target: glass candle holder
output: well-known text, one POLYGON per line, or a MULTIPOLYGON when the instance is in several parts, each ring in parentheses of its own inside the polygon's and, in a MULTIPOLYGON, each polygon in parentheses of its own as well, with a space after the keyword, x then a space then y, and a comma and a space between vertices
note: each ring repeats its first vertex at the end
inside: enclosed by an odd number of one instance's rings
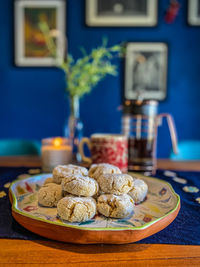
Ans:
POLYGON ((57 165, 63 165, 71 163, 72 159, 72 146, 70 143, 69 139, 61 137, 55 137, 51 138, 48 138, 42 139, 42 171, 47 173, 52 171, 57 165))

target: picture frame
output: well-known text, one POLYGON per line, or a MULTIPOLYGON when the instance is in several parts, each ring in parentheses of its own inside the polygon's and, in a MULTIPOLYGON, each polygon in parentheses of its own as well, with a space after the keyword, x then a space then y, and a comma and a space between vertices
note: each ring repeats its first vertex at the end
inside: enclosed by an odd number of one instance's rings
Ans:
POLYGON ((167 84, 167 75, 168 53, 168 47, 166 43, 156 42, 143 43, 135 42, 131 42, 126 44, 125 67, 125 73, 124 96, 125 100, 147 100, 151 99, 156 100, 163 100, 166 98, 167 84))
POLYGON ((188 0, 188 12, 187 17, 188 15, 187 21, 188 19, 188 24, 192 26, 199 26, 200 24, 200 1, 198 0, 188 0))
POLYGON ((66 2, 62 0, 19 0, 15 0, 14 4, 15 20, 14 34, 15 46, 15 62, 16 66, 53 66, 58 65, 64 56, 65 46, 66 45, 65 40, 66 33, 65 31, 66 27, 65 26, 66 20, 65 16, 66 2), (50 54, 46 44, 44 34, 40 30, 38 25, 41 20, 45 21, 48 25, 49 29, 54 33, 55 42, 56 46, 56 57, 51 55, 50 54))
POLYGON ((86 25, 91 26, 120 27, 152 27, 157 25, 158 0, 98 0, 86 0, 86 25))

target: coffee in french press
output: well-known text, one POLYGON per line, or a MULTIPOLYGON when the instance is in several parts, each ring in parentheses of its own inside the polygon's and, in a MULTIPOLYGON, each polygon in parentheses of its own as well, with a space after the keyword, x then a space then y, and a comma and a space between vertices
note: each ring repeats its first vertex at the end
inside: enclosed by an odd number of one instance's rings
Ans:
POLYGON ((156 154, 157 132, 157 127, 161 122, 163 117, 166 117, 169 126, 173 147, 176 154, 177 140, 174 123, 172 118, 170 114, 163 114, 157 115, 158 106, 158 102, 154 100, 136 100, 134 101, 126 101, 123 109, 122 128, 123 134, 128 137, 128 167, 129 171, 134 171, 154 173, 156 169, 156 154))

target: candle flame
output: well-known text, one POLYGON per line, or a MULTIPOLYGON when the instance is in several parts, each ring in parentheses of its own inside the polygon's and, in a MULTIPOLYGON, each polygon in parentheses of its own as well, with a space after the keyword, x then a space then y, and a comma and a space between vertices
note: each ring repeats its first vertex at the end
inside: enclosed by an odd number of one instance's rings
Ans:
POLYGON ((58 137, 53 140, 53 144, 56 148, 57 147, 61 146, 62 142, 62 138, 58 137))

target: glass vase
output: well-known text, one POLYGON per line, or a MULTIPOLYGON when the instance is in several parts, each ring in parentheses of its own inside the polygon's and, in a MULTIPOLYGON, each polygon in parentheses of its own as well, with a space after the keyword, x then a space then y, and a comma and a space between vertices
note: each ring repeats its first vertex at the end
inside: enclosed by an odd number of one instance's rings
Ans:
POLYGON ((83 136, 83 123, 80 118, 80 100, 78 96, 73 96, 75 97, 69 97, 70 107, 70 113, 68 118, 64 126, 64 136, 68 138, 69 138, 73 148, 73 159, 78 162, 82 161, 81 160, 81 157, 79 151, 78 152, 78 147, 79 143, 83 136))

